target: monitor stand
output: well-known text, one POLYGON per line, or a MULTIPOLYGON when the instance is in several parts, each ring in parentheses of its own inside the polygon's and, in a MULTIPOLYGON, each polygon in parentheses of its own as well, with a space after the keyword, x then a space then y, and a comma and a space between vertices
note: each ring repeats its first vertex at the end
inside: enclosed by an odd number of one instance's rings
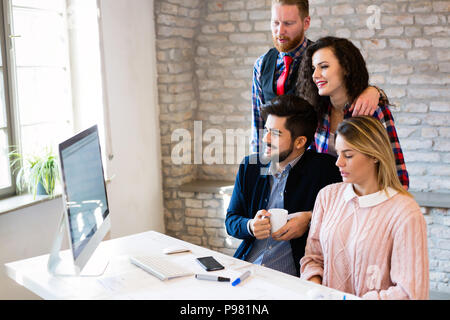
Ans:
POLYGON ((62 241, 65 233, 67 220, 65 218, 66 212, 63 211, 52 247, 47 265, 47 269, 50 274, 54 276, 81 277, 97 277, 103 275, 109 263, 109 261, 94 254, 86 265, 82 270, 74 264, 73 258, 70 251, 61 252, 62 241), (62 253, 65 256, 61 256, 62 253))

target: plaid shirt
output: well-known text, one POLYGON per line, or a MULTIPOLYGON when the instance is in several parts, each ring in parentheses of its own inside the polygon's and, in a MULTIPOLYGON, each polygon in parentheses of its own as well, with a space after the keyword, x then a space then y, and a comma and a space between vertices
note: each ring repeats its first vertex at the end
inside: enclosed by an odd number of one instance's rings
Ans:
MULTIPOLYGON (((252 95, 252 107, 253 111, 252 118, 252 137, 251 146, 253 152, 258 152, 259 148, 258 147, 261 142, 265 123, 261 115, 261 108, 266 103, 261 86, 261 68, 262 62, 266 54, 264 54, 255 61, 253 72, 252 95)), ((294 50, 294 51, 287 53, 280 52, 278 55, 275 76, 275 83, 285 69, 283 58, 286 55, 292 56, 293 60, 288 78, 288 85, 297 80, 291 77, 292 71, 299 67, 303 53, 306 52, 308 40, 305 38, 303 43, 294 50)))
MULTIPOLYGON (((380 103, 374 114, 372 116, 380 120, 387 132, 390 139, 396 162, 397 172, 401 183, 407 190, 409 187, 409 177, 407 172, 403 154, 395 127, 394 123, 394 119, 391 112, 386 104, 382 103, 382 99, 380 99, 380 103)), ((330 116, 332 107, 330 103, 328 111, 324 116, 322 125, 317 130, 315 134, 315 140, 309 148, 320 153, 328 153, 328 145, 330 133, 330 116)), ((347 105, 344 111, 344 119, 350 118, 353 113, 349 111, 350 105, 347 105)))

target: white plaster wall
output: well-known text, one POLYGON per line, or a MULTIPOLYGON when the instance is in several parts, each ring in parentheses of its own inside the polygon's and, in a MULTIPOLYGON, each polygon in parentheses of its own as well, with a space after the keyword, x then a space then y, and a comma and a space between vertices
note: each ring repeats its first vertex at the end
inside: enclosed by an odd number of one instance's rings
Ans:
POLYGON ((152 229, 164 233, 162 194, 161 155, 160 147, 159 118, 157 99, 155 41, 153 9, 153 0, 99 0, 102 18, 101 28, 103 35, 103 60, 105 64, 105 77, 107 100, 111 129, 111 142, 108 152, 114 155, 113 160, 108 162, 109 176, 115 176, 110 185, 109 195, 112 212, 112 238, 152 229))

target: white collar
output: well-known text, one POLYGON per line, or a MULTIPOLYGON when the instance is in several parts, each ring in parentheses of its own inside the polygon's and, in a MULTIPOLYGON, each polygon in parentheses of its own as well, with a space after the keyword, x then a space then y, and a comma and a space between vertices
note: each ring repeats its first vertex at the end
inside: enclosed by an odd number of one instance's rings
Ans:
POLYGON ((358 199, 359 205, 362 208, 375 206, 387 200, 396 195, 399 192, 389 187, 386 189, 387 193, 383 190, 370 194, 363 196, 358 196, 355 192, 352 183, 348 183, 346 188, 344 192, 344 197, 345 203, 352 199, 356 197, 358 199))

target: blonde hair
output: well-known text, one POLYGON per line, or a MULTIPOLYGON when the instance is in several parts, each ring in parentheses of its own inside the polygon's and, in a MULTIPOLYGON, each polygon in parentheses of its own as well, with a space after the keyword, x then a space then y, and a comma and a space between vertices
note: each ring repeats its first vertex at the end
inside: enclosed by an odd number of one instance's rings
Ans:
POLYGON ((378 119, 368 116, 357 116, 346 119, 340 123, 336 131, 336 137, 339 135, 343 137, 347 144, 357 151, 367 156, 377 160, 377 180, 380 190, 385 190, 389 187, 397 191, 402 194, 412 196, 402 185, 398 176, 395 159, 390 140, 385 128, 378 119))
POLYGON ((298 7, 300 16, 303 19, 309 16, 309 1, 307 0, 272 0, 272 5, 276 4, 287 5, 295 5, 298 7))

